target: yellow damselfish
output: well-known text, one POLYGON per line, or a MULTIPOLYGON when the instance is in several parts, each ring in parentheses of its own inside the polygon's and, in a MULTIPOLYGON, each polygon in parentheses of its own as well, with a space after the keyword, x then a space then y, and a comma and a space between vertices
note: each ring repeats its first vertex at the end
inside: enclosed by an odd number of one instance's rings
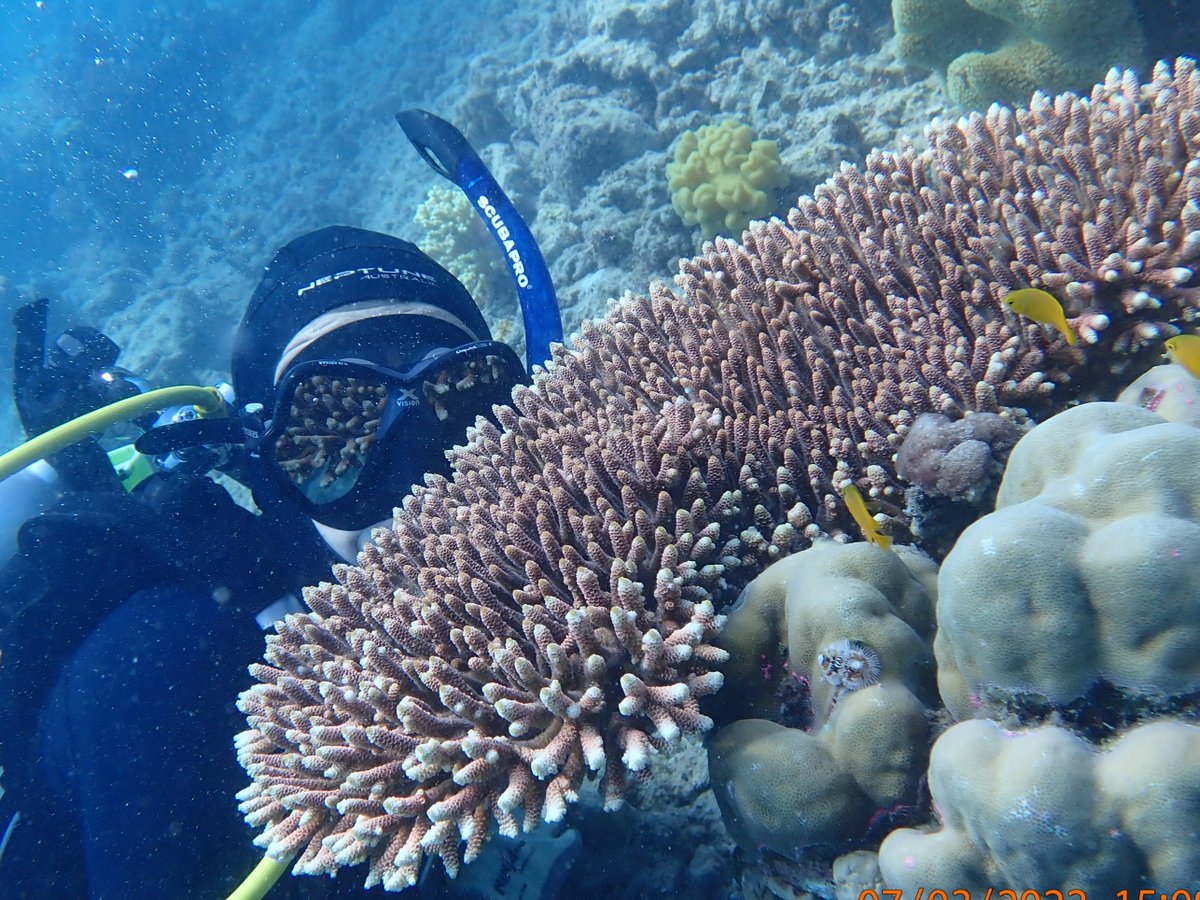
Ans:
POLYGON ((843 489, 843 497, 850 514, 863 532, 868 541, 886 550, 890 548, 891 539, 882 533, 879 525, 869 512, 862 496, 857 487, 852 484, 847 484, 843 489))
POLYGON ((1041 324, 1051 325, 1063 334, 1068 344, 1073 345, 1077 342, 1077 337, 1069 327, 1062 305, 1054 296, 1043 290, 1035 288, 1023 288, 1007 294, 1001 301, 1015 312, 1041 324))
POLYGON ((1196 378, 1200 378, 1200 335, 1188 334, 1180 334, 1169 339, 1165 342, 1166 354, 1171 361, 1183 367, 1196 378))

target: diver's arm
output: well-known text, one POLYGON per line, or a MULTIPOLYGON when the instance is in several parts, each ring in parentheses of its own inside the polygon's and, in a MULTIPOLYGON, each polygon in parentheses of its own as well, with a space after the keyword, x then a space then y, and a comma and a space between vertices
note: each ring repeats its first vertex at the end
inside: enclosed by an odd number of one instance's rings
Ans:
POLYGON ((14 347, 14 366, 13 387, 15 404, 26 433, 32 435, 45 430, 45 426, 41 421, 45 397, 45 347, 49 302, 47 298, 42 297, 15 310, 12 319, 15 332, 14 347))
MULTIPOLYGON (((75 395, 72 382, 46 364, 45 352, 49 299, 39 298, 13 312, 13 322, 15 331, 13 388, 15 405, 27 436, 41 435, 77 414, 71 402, 75 395)), ((80 490, 122 491, 121 486, 103 449, 90 438, 52 453, 47 460, 67 487, 80 490)))

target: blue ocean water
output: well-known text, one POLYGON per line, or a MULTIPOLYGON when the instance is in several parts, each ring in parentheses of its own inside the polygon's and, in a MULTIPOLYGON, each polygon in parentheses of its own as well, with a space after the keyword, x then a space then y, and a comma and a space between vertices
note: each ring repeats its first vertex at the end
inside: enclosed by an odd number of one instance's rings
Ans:
POLYGON ((221 141, 229 139, 232 123, 223 111, 223 92, 237 89, 229 80, 237 59, 261 52, 250 27, 234 14, 204 7, 192 13, 140 6, 26 3, 5 10, 7 26, 3 40, 4 112, 11 127, 5 128, 3 152, 7 161, 2 182, 4 206, 13 216, 3 224, 14 239, 5 243, 4 270, 29 279, 55 251, 87 234, 90 226, 108 221, 127 236, 135 260, 147 251, 132 239, 139 237, 152 247, 155 236, 147 203, 164 188, 188 182, 221 141))
MULTIPOLYGON (((478 223, 460 208, 424 201, 443 185, 394 124, 397 110, 416 105, 446 117, 464 132, 530 223, 554 276, 568 333, 605 312, 610 300, 676 274, 678 260, 698 253, 704 236, 674 210, 665 170, 682 133, 732 116, 777 145, 785 174, 766 214, 780 215, 845 162, 859 165, 871 149, 915 139, 934 117, 959 115, 939 74, 898 59, 889 5, 881 0, 673 0, 506 3, 490 0, 431 3, 213 0, 191 4, 0 2, 0 361, 13 356, 12 314, 39 295, 50 299, 50 336, 75 323, 99 327, 123 348, 119 362, 154 385, 207 384, 229 377, 232 333, 272 253, 299 234, 335 223, 377 229, 458 255, 478 223), (425 222, 453 223, 451 238, 425 222)), ((0 685, 23 684, 53 667, 45 697, 19 690, 0 700, 0 740, 8 768, 0 817, 0 897, 85 896, 100 872, 144 870, 139 889, 123 895, 92 888, 92 896, 225 897, 261 856, 232 796, 248 783, 231 746, 246 720, 233 705, 263 647, 258 629, 246 630, 237 588, 303 572, 308 583, 328 576, 329 564, 289 532, 264 534, 262 520, 209 512, 209 495, 165 499, 172 528, 161 533, 143 513, 104 497, 51 526, 87 525, 32 572, 21 572, 0 607, 0 685), (197 570, 168 590, 137 591, 112 609, 72 610, 89 587, 127 577, 126 568, 165 573, 182 558, 197 570), (39 821, 39 844, 22 846, 36 817, 12 818, 8 810, 58 808, 99 838, 84 851, 66 838, 57 846, 54 817, 39 821), (52 777, 28 795, 9 761, 20 730, 24 760, 52 777), (65 573, 71 589, 32 609, 21 605, 45 585, 36 576, 65 573), (228 566, 235 588, 212 591, 211 572, 228 566), (70 666, 53 656, 58 644, 73 649, 70 666), (208 549, 233 542, 227 557, 208 549), (21 710, 20 728, 2 719, 21 710), (10 873, 19 852, 26 868, 10 873)), ((705 752, 692 744, 653 780, 631 786, 632 804, 607 814, 593 789, 564 825, 495 846, 454 885, 429 864, 413 897, 753 897, 811 895, 855 899, 882 885, 828 863, 843 850, 878 846, 878 818, 870 841, 800 853, 799 868, 764 866, 731 839, 709 787, 705 752)), ((519 313, 503 260, 472 289, 497 337, 519 333, 519 313)), ((271 897, 358 896, 367 868, 359 864, 331 878, 285 876, 271 897)), ((1196 16, 1178 0, 1161 0, 1152 33, 1165 52, 1188 52, 1196 16)), ((0 446, 21 440, 16 410, 0 403, 0 446)), ((0 394, 11 395, 11 371, 0 363, 0 394)), ((470 248, 443 264, 477 264, 470 248)))
MULTIPOLYGON (((0 104, 6 125, 0 138, 0 182, 4 319, 38 293, 52 297, 51 322, 57 329, 75 321, 114 329, 126 352, 121 362, 154 379, 177 380, 227 368, 227 334, 274 247, 308 227, 380 216, 399 197, 411 213, 435 178, 406 147, 398 171, 378 149, 402 149, 390 113, 406 105, 430 105, 453 87, 484 37, 489 13, 486 3, 449 4, 434 20, 373 2, 344 9, 308 2, 282 5, 225 3, 162 6, 33 2, 6 4, 0 61, 0 104), (464 54, 433 61, 428 30, 462 47, 464 54), (145 320, 156 316, 167 320, 157 329, 145 320)), ((9 329, 0 329, 0 355, 10 356, 9 329)))

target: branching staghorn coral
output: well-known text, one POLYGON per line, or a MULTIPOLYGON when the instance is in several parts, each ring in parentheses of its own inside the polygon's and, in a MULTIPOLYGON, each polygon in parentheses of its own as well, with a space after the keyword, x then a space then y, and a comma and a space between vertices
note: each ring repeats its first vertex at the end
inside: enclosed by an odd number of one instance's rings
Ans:
POLYGON ((626 780, 645 771, 654 750, 711 727, 696 701, 721 687, 718 609, 771 560, 847 523, 836 488, 853 477, 878 497, 895 493, 890 458, 908 424, 922 411, 986 410, 1040 416, 1066 404, 1054 390, 1088 365, 1102 371, 1194 316, 1199 295, 1193 270, 1200 257, 1200 81, 1192 63, 1182 60, 1144 87, 1117 72, 1086 101, 1070 95, 931 128, 929 150, 872 154, 862 171, 848 166, 787 218, 754 226, 739 245, 719 239, 681 267, 677 294, 658 283, 647 297, 626 296, 514 396, 514 407, 496 410, 500 428, 482 419, 454 455, 454 479, 429 478, 353 566, 306 595, 313 612, 280 622, 240 706, 250 725, 237 739, 239 759, 253 779, 240 807, 271 857, 301 851, 297 873, 321 873, 367 861, 369 882, 397 890, 413 883, 427 854, 441 857, 451 874, 478 854, 495 822, 503 834, 561 818, 588 773, 601 773, 607 805, 620 805, 626 780), (1031 283, 1058 292, 1085 340, 1075 348, 1003 307, 1003 293, 1031 283))
POLYGON ((1179 331, 1176 325, 1200 317, 1200 283, 1195 272, 1200 258, 1200 81, 1193 60, 1180 58, 1173 69, 1160 62, 1151 83, 1140 87, 1134 72, 1113 70, 1087 101, 1066 93, 1052 99, 1037 95, 1029 111, 993 106, 984 117, 974 115, 955 128, 932 128, 929 161, 937 189, 953 198, 955 246, 964 241, 981 255, 972 274, 994 280, 993 294, 1032 284, 1058 295, 1083 340, 1112 350, 1102 359, 1118 368, 1124 355, 1138 352, 1179 331), (971 234, 970 222, 978 222, 978 237, 971 234))

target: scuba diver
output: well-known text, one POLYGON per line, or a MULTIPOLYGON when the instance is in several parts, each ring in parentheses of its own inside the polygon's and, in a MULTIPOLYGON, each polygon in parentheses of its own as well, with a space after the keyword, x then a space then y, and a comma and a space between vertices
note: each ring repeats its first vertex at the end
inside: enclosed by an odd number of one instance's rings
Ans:
MULTIPOLYGON (((17 312, 14 393, 30 442, 1 458, 0 504, 26 512, 30 496, 45 508, 18 524, 15 552, 0 574, 0 899, 34 897, 225 896, 262 856, 236 809, 235 793, 247 784, 231 745, 244 723, 234 706, 249 664, 262 656, 263 630, 300 605, 301 587, 327 578, 331 562, 353 560, 359 548, 426 473, 451 474, 445 451, 464 442, 468 425, 505 402, 563 332, 547 268, 527 227, 461 134, 447 123, 418 109, 397 116, 409 139, 435 170, 460 186, 487 223, 510 265, 525 319, 528 369, 508 346, 493 340, 478 307, 458 280, 409 242, 353 227, 331 226, 298 237, 275 253, 240 320, 231 363, 232 385, 153 390, 116 364, 118 347, 98 331, 78 325, 45 348, 47 301, 38 300, 17 312), (131 444, 108 451, 94 435, 116 421, 133 419, 143 433, 131 444)), ((553 866, 531 864, 535 840, 480 868, 526 896, 550 896, 553 866)), ((271 896, 322 897, 361 892, 361 881, 353 877, 283 880, 271 896)), ((445 887, 432 872, 421 890, 428 896, 474 896, 445 887)), ((557 833, 545 840, 557 857, 575 844, 557 833)), ((265 883, 240 896, 261 896, 265 883)))

